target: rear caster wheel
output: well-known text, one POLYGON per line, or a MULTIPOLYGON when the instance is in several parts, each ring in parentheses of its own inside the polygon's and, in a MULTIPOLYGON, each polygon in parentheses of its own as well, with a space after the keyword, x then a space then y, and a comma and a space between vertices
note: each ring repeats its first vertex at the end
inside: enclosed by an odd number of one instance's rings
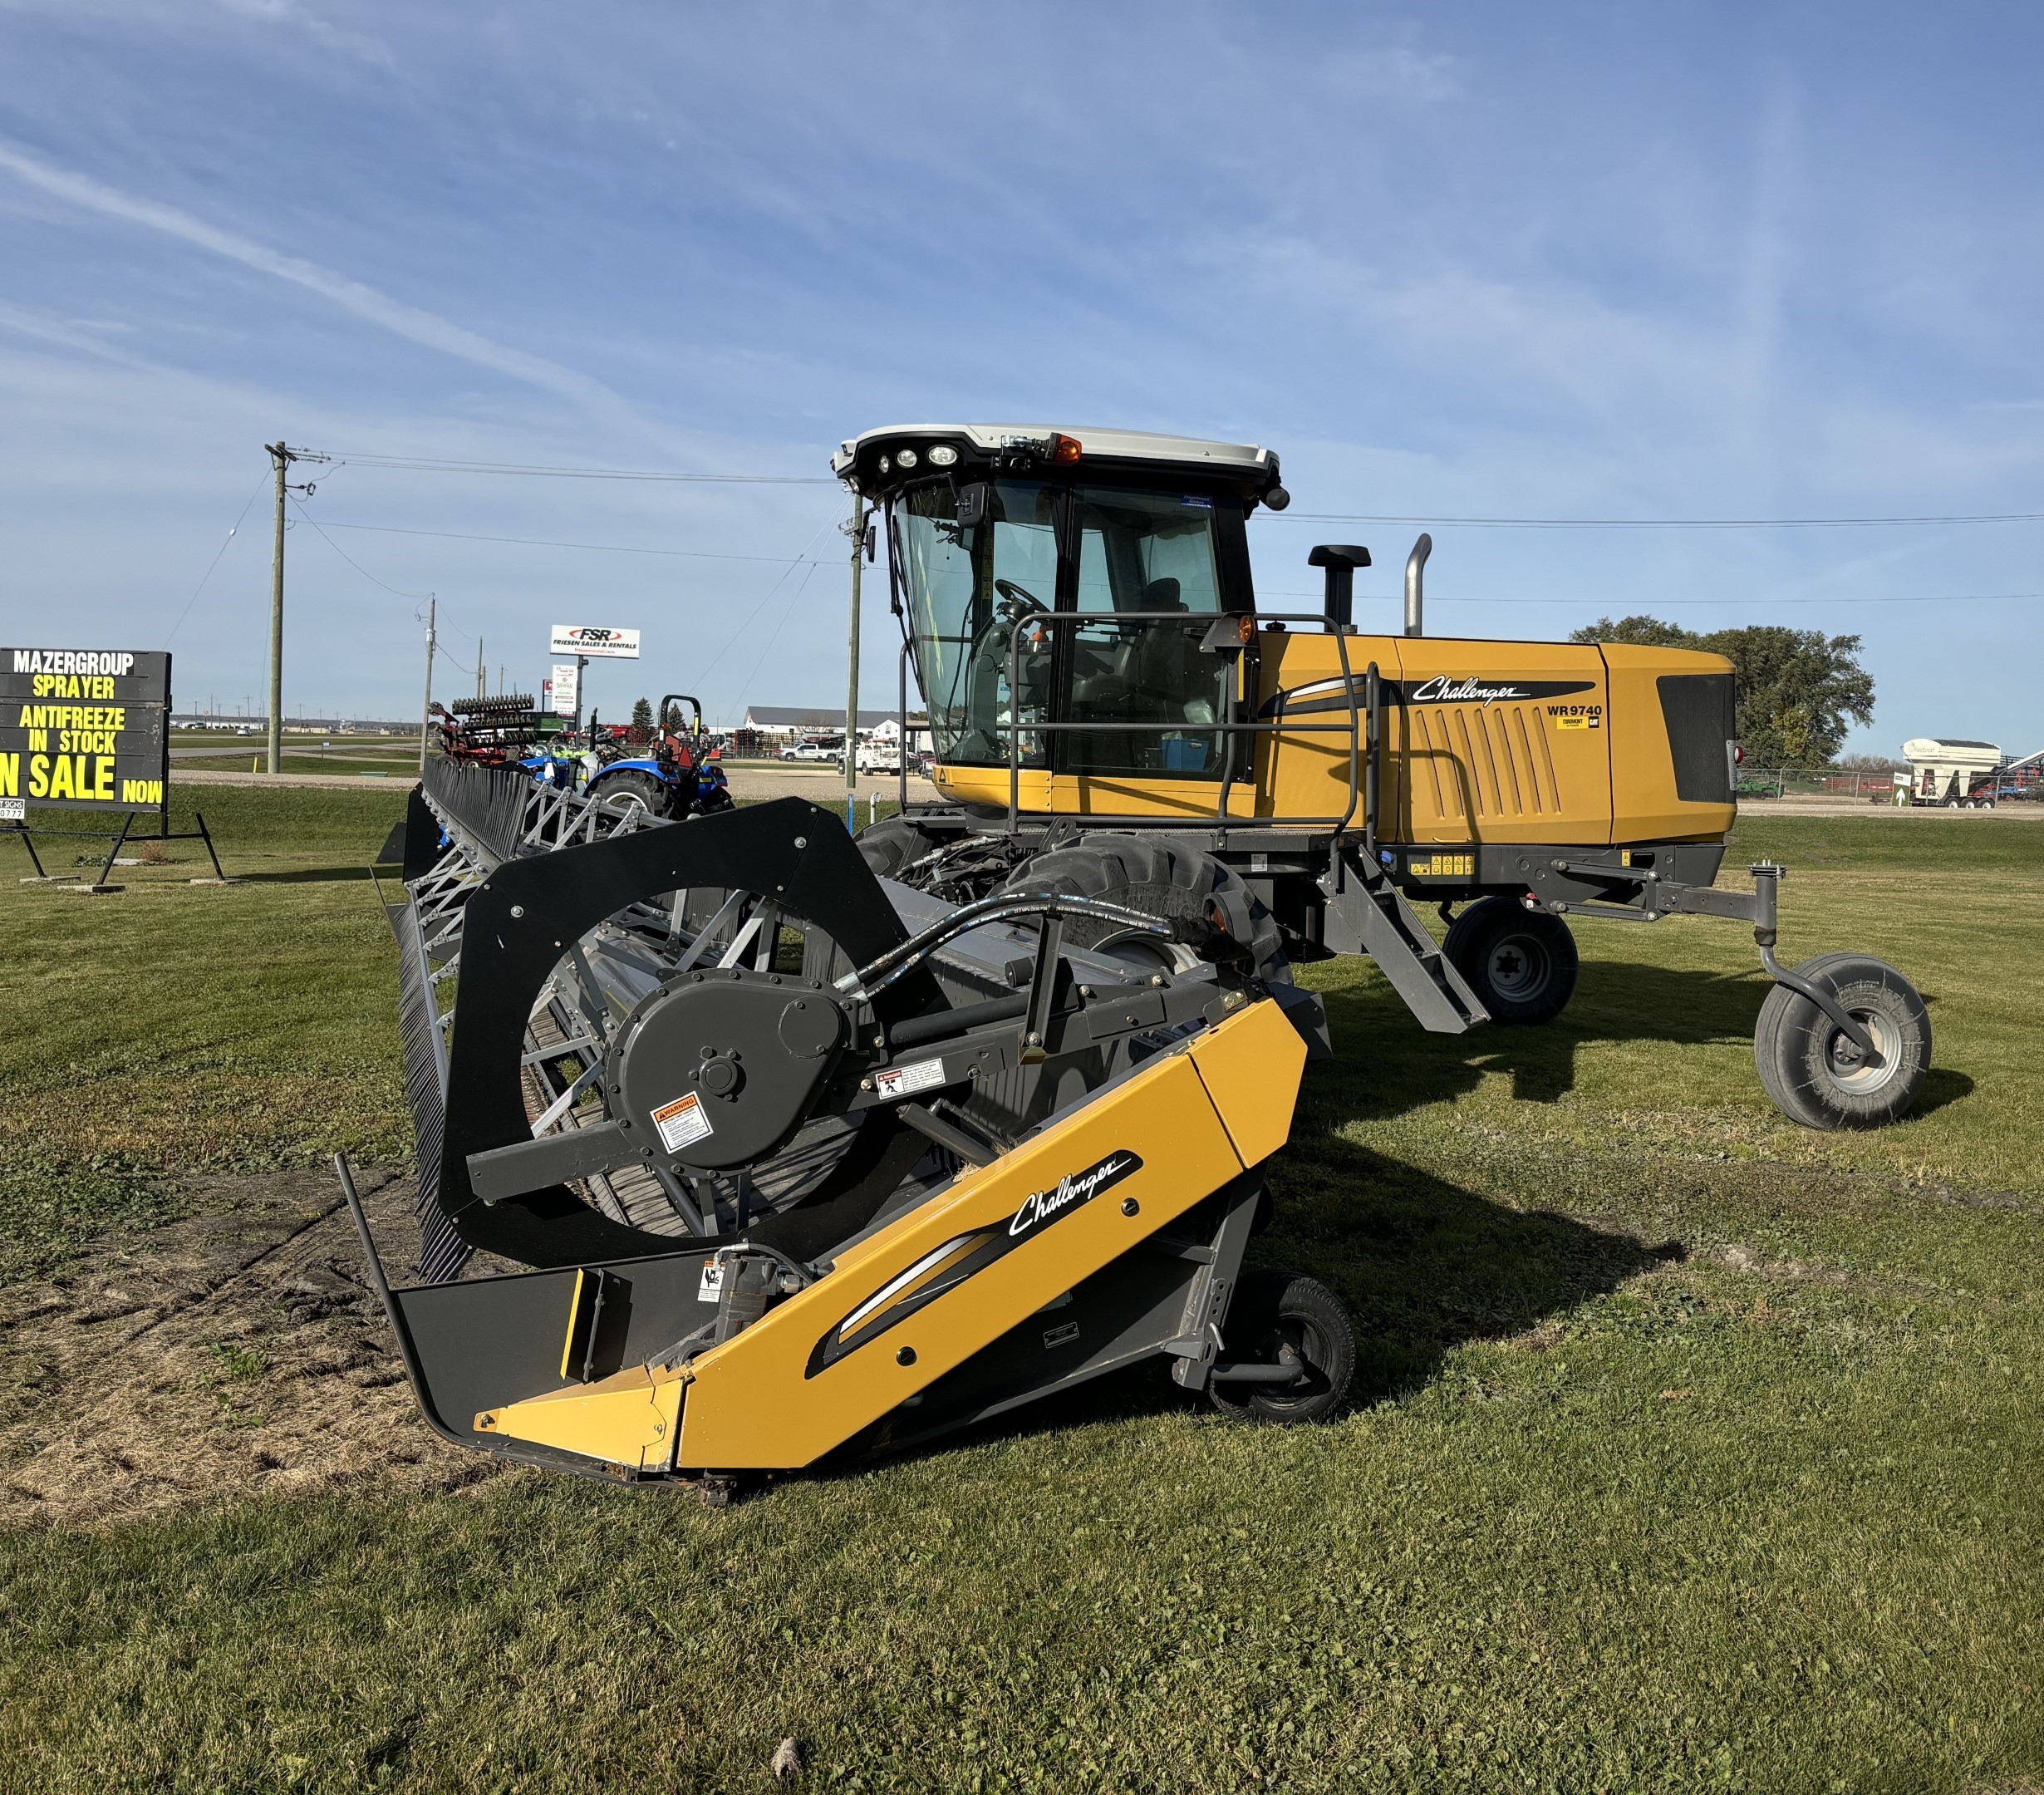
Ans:
POLYGON ((1881 1127, 1906 1114, 1920 1091, 1930 1065, 1933 1037, 1925 1006, 1912 984, 1896 969, 1870 957, 1840 952, 1816 957, 1794 969, 1801 977, 1830 986, 1845 1008, 1869 1033, 1881 1059, 1871 1063, 1812 1002, 1782 986, 1775 986, 1764 1002, 1755 1035, 1756 1064, 1763 1088, 1784 1115, 1816 1130, 1881 1127))
POLYGON ((1442 950, 1472 989, 1495 1022, 1526 1025, 1545 1024, 1559 1014, 1570 999, 1577 981, 1579 960, 1572 934, 1565 922, 1546 912, 1528 910, 1516 898, 1498 895, 1481 899, 1451 923, 1442 950))
POLYGON ((1264 1272, 1245 1275, 1232 1300, 1226 1330, 1227 1361, 1247 1365, 1297 1364, 1298 1377, 1292 1383, 1209 1383, 1209 1394, 1217 1409, 1231 1419, 1242 1423, 1295 1424, 1326 1420, 1339 1409, 1354 1372, 1355 1344, 1352 1324, 1338 1298, 1315 1279, 1295 1273, 1264 1272))

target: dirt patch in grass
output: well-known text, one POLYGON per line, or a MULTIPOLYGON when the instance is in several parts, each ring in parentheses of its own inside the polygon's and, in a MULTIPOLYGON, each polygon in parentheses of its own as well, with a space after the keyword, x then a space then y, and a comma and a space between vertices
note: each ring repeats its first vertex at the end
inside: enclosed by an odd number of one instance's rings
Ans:
MULTIPOLYGON (((371 1479, 421 1489, 449 1489, 496 1474, 489 1460, 453 1449, 432 1434, 419 1415, 380 1303, 368 1284, 354 1230, 331 1173, 297 1171, 214 1179, 188 1196, 210 1212, 157 1229, 109 1237, 57 1279, 0 1289, 0 1526, 103 1524, 162 1510, 234 1502, 262 1493, 316 1493, 371 1479)), ((372 1169, 358 1179, 376 1233, 394 1266, 409 1263, 417 1237, 409 1182, 372 1169)))

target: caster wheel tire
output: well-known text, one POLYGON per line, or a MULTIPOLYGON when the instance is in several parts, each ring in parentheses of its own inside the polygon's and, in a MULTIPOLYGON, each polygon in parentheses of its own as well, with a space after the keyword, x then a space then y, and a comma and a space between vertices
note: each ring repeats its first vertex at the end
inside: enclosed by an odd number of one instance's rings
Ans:
POLYGON ((1817 957, 1793 969, 1802 977, 1830 986, 1847 1012, 1866 1029, 1882 1059, 1879 1065, 1870 1063, 1814 1003, 1778 984, 1764 1001, 1755 1036, 1756 1067, 1768 1096, 1789 1119, 1814 1129, 1876 1129, 1905 1114, 1921 1089, 1931 1063, 1932 1028, 1920 996, 1900 971, 1869 956, 1841 952, 1817 957))
POLYGON ((1345 1399, 1354 1370, 1355 1344, 1352 1323, 1339 1299, 1317 1280, 1296 1273, 1265 1272, 1246 1274, 1234 1295, 1226 1328, 1226 1356, 1233 1362, 1265 1364, 1280 1361, 1288 1352, 1302 1365, 1299 1381, 1292 1384, 1208 1384, 1210 1397, 1224 1416, 1245 1424, 1296 1424, 1327 1420, 1345 1399))
POLYGON ((1442 950, 1497 1023, 1533 1026, 1552 1020, 1568 1004, 1578 980, 1579 957, 1571 932, 1561 919, 1545 912, 1529 911, 1517 899, 1500 895, 1484 898, 1458 916, 1449 928, 1442 950))

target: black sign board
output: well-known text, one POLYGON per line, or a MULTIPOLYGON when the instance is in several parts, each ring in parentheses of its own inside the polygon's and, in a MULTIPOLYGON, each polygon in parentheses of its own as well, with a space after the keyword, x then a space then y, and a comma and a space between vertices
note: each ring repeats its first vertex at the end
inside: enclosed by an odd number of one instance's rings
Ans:
POLYGON ((0 647, 0 822, 21 820, 26 804, 52 804, 115 813, 165 810, 171 656, 163 652, 0 647))

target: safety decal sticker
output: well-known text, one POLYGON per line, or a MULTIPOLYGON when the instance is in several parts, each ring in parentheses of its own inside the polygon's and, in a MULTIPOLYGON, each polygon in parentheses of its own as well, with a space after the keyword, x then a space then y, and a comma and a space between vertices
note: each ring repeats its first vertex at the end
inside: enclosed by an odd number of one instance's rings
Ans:
POLYGON ((715 1303, 720 1301, 727 1267, 721 1261, 713 1258, 704 1263, 700 1277, 697 1296, 698 1301, 715 1303))
POLYGON ((942 1059, 937 1058, 907 1065, 886 1069, 874 1074, 874 1089, 882 1099, 893 1100, 929 1089, 941 1087, 946 1082, 942 1059))
POLYGON ((651 1113, 665 1150, 673 1153, 710 1135, 715 1131, 700 1094, 690 1092, 655 1109, 651 1113))
POLYGON ((1441 878, 1470 878, 1475 875, 1475 858, 1472 853, 1452 854, 1437 853, 1426 858, 1415 858, 1410 861, 1408 870, 1413 876, 1441 878))

